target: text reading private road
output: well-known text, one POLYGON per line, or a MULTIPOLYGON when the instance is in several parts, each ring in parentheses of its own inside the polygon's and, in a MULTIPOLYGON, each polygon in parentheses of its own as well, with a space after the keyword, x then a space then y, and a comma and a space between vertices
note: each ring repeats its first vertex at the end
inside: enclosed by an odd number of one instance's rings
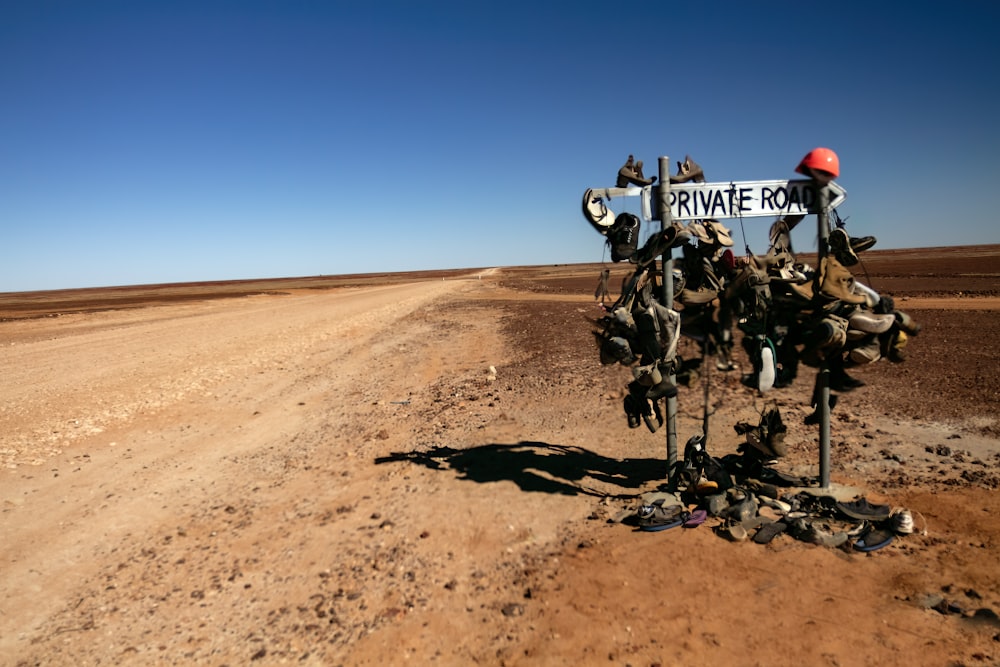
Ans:
MULTIPOLYGON (((672 217, 676 219, 731 218, 813 214, 820 212, 819 194, 815 182, 810 180, 776 180, 772 181, 758 181, 678 184, 670 186, 669 201, 672 217)), ((829 194, 828 210, 837 207, 846 197, 846 191, 834 182, 827 185, 829 194)), ((653 193, 654 187, 643 188, 644 199, 653 193)))

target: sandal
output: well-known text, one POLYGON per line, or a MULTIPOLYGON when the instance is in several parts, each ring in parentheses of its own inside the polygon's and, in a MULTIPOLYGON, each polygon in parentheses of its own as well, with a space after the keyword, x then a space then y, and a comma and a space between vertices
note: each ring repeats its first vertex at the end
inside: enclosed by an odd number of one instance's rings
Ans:
POLYGON ((774 521, 763 524, 753 537, 753 542, 763 545, 770 543, 773 539, 787 530, 788 526, 784 521, 774 521))
POLYGON ((669 505, 665 507, 660 500, 648 505, 642 505, 638 511, 638 525, 640 530, 650 532, 660 531, 682 525, 691 515, 680 505, 669 505))
POLYGON ((872 552, 882 548, 888 545, 894 541, 894 534, 891 530, 887 530, 879 528, 873 528, 866 532, 852 544, 854 550, 861 552, 872 552))
POLYGON ((704 523, 708 515, 707 511, 703 509, 696 509, 690 513, 687 519, 681 524, 686 528, 694 528, 704 523))

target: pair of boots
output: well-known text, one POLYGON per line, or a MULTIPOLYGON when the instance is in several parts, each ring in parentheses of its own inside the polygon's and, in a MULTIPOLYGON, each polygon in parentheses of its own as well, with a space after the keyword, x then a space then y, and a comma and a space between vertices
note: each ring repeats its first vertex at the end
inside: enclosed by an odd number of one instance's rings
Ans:
POLYGON ((651 402, 645 398, 640 398, 630 392, 624 399, 624 409, 627 417, 629 428, 638 428, 641 422, 645 423, 650 432, 655 433, 664 422, 664 417, 657 401, 651 402))
POLYGON ((643 385, 638 380, 628 384, 628 394, 624 397, 623 405, 628 421, 629 428, 636 428, 644 422, 650 432, 655 433, 665 422, 663 413, 660 407, 660 399, 673 397, 677 395, 677 387, 666 378, 662 378, 660 382, 651 387, 643 385))
MULTIPOLYGON (((627 161, 619 170, 616 181, 616 187, 626 187, 630 184, 642 187, 654 184, 657 179, 656 175, 645 179, 643 172, 643 161, 634 161, 633 156, 630 155, 627 161)), ((703 168, 686 155, 683 162, 677 161, 678 171, 677 176, 670 176, 670 184, 682 184, 692 181, 700 183, 705 182, 703 168)))
POLYGON ((705 182, 703 169, 686 154, 684 162, 677 161, 678 171, 676 176, 670 177, 670 184, 680 184, 692 181, 700 183, 705 182))
POLYGON ((653 184, 657 179, 656 175, 646 180, 643 173, 643 161, 634 161, 633 155, 629 155, 628 159, 625 164, 621 167, 617 175, 616 186, 620 188, 626 187, 630 184, 643 187, 653 184))

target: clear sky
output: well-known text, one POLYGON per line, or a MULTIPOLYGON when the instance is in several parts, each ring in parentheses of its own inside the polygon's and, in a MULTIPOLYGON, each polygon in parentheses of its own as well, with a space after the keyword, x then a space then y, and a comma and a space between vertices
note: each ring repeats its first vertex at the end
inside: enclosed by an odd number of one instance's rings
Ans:
MULTIPOLYGON (((993 0, 940 2, 675 2, 367 1, 0 0, 0 291, 494 266, 597 262, 608 259, 602 239, 582 218, 579 202, 586 187, 608 187, 630 152, 654 175, 658 156, 694 157, 711 181, 795 179, 794 166, 811 147, 827 146, 839 153, 847 200, 839 209, 852 236, 875 235, 881 248, 999 243, 1000 227, 990 199, 1000 187, 1000 4, 993 0)), ((765 253, 768 217, 729 222, 738 247, 765 253)), ((815 249, 815 226, 792 234, 798 250, 815 249)))

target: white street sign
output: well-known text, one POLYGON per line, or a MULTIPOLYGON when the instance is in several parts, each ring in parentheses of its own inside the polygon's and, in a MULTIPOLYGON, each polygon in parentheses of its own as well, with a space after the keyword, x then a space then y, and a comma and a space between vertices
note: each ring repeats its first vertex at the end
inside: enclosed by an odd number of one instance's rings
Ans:
MULTIPOLYGON (((718 183, 700 183, 670 184, 670 207, 674 219, 730 218, 813 214, 820 212, 817 191, 813 180, 796 180, 788 181, 777 180, 718 183)), ((829 194, 828 210, 836 207, 846 199, 846 191, 839 185, 831 182, 828 186, 829 194)))
MULTIPOLYGON (((671 184, 669 197, 672 217, 679 220, 713 218, 719 219, 813 214, 820 212, 815 184, 813 180, 774 180, 770 181, 753 181, 671 184)), ((659 187, 654 185, 641 188, 618 188, 594 189, 594 194, 609 198, 617 196, 641 196, 642 216, 647 220, 652 220, 656 207, 652 197, 659 187)), ((832 181, 828 186, 830 200, 828 210, 838 207, 846 198, 846 190, 832 181)))

